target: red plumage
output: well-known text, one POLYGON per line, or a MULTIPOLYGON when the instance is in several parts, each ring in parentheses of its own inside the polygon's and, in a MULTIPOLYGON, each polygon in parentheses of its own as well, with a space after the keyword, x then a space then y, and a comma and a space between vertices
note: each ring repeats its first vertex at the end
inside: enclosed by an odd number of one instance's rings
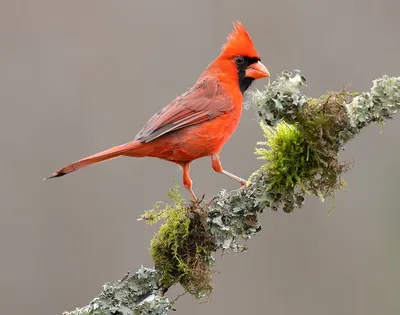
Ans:
POLYGON ((227 42, 223 47, 220 55, 206 68, 192 88, 174 100, 154 115, 139 132, 132 142, 117 146, 75 162, 60 169, 54 173, 49 178, 60 177, 86 166, 121 156, 136 157, 154 157, 173 162, 181 166, 183 171, 183 182, 195 201, 197 199, 192 189, 192 182, 189 175, 189 168, 192 161, 202 157, 211 156, 212 167, 217 171, 229 176, 245 185, 244 180, 222 169, 219 157, 219 152, 234 132, 239 122, 242 112, 243 93, 253 80, 269 76, 268 71, 262 63, 249 35, 241 23, 237 22, 234 25, 234 30, 228 37, 227 42))

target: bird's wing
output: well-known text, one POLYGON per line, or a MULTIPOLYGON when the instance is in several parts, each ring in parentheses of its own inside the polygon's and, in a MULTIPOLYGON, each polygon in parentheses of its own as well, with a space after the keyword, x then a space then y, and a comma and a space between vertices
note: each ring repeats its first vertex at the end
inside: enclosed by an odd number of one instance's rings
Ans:
POLYGON ((213 119, 224 113, 231 111, 233 108, 233 101, 217 78, 205 77, 197 82, 190 90, 178 97, 151 118, 137 135, 134 140, 147 143, 163 135, 174 131, 186 127, 213 119))

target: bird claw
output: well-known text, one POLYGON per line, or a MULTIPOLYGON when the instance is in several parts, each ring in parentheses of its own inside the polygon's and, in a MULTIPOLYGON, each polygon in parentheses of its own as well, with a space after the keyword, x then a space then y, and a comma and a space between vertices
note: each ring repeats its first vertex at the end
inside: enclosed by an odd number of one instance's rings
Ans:
POLYGON ((198 197, 195 202, 194 200, 193 202, 198 205, 204 200, 205 196, 205 195, 204 193, 200 199, 198 197))
POLYGON ((192 199, 188 204, 187 207, 192 208, 190 207, 195 207, 195 208, 199 206, 203 201, 205 199, 205 195, 204 193, 200 199, 196 197, 196 200, 192 199))
POLYGON ((240 189, 239 187, 238 191, 243 191, 247 188, 251 187, 252 185, 252 183, 247 181, 248 182, 241 182, 240 189))

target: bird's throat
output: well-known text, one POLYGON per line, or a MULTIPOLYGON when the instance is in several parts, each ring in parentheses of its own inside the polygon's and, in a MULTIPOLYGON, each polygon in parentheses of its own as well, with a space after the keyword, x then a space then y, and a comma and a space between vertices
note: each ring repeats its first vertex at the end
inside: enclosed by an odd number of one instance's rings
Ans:
POLYGON ((250 77, 245 77, 243 72, 243 74, 242 78, 240 72, 239 74, 239 85, 240 91, 241 91, 243 95, 244 93, 250 86, 253 83, 254 79, 250 77))

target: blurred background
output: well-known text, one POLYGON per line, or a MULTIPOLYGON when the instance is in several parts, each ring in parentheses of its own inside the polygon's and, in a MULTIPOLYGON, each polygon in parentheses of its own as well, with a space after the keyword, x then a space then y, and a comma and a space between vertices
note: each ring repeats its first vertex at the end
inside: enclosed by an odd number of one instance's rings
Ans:
MULTIPOLYGON (((153 114, 192 85, 203 70, 218 54, 236 18, 246 26, 273 80, 283 70, 300 69, 308 80, 307 95, 317 96, 351 83, 351 91, 369 91, 374 79, 384 74, 400 76, 399 0, 337 0, 269 1, 257 0, 105 1, 1 0, 0 5, 0 187, 1 197, 0 220, 0 314, 57 314, 85 305, 102 290, 102 283, 116 280, 129 271, 134 272, 142 265, 153 266, 148 251, 150 240, 157 228, 136 221, 140 214, 159 200, 164 200, 175 179, 180 183, 181 173, 175 165, 155 159, 119 159, 88 168, 61 179, 43 182, 42 178, 68 163, 112 146, 130 141, 153 114)), ((322 203, 314 197, 307 198, 305 207, 291 214, 267 212, 260 218, 263 230, 248 243, 250 251, 217 258, 218 273, 214 278, 215 290, 208 304, 199 304, 188 295, 179 300, 176 314, 272 314, 277 315, 400 314, 400 207, 399 202, 400 116, 387 123, 381 134, 379 125, 370 126, 351 142, 341 156, 345 159, 355 160, 355 167, 345 176, 349 190, 337 194, 336 208, 329 217, 330 201, 322 203)), ((255 143, 263 138, 251 109, 244 112, 240 126, 221 154, 224 168, 242 177, 250 175, 260 164, 253 153, 255 143)), ((223 188, 236 189, 237 183, 212 171, 209 158, 193 162, 192 173, 196 194, 211 196, 223 188)), ((168 293, 172 299, 183 290, 178 287, 168 293)), ((252 87, 262 88, 268 81, 261 80, 252 87)), ((181 187, 182 194, 189 199, 186 189, 181 187)))

